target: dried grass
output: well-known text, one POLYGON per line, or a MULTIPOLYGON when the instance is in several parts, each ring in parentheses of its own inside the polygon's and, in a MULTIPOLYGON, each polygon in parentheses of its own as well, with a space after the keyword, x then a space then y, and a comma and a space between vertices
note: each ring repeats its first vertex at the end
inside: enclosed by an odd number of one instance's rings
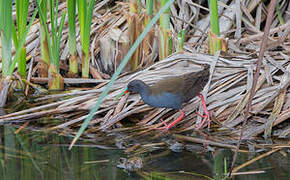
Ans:
MULTIPOLYGON (((220 2, 221 35, 228 38, 228 52, 216 58, 202 53, 207 53, 207 33, 209 29, 209 17, 207 11, 201 4, 197 4, 187 1, 177 1, 175 5, 171 7, 172 15, 172 24, 173 38, 177 38, 177 33, 184 27, 187 31, 186 41, 184 47, 186 52, 173 55, 150 66, 152 59, 149 63, 144 60, 140 71, 120 76, 114 85, 98 111, 94 113, 95 117, 84 135, 88 138, 90 134, 102 131, 113 132, 127 132, 127 138, 140 136, 156 132, 155 128, 162 125, 160 119, 171 121, 179 116, 178 112, 167 109, 155 109, 144 104, 138 95, 123 96, 119 101, 113 100, 132 79, 140 79, 149 84, 153 84, 159 80, 169 76, 182 74, 188 72, 200 70, 202 64, 210 64, 212 78, 204 91, 207 98, 208 110, 210 111, 214 126, 215 133, 223 135, 231 134, 228 140, 235 139, 238 135, 245 107, 249 97, 249 92, 253 79, 253 73, 256 66, 257 54, 263 33, 263 24, 265 20, 266 2, 258 1, 243 1, 241 5, 242 15, 235 11, 235 0, 228 5, 228 1, 220 2), (142 118, 133 126, 127 127, 126 123, 136 119, 136 114, 142 114, 142 118), (240 32, 234 28, 244 23, 240 32)), ((110 9, 106 10, 102 7, 110 1, 103 1, 96 5, 93 19, 91 35, 92 44, 90 51, 92 62, 90 71, 95 80, 85 80, 64 78, 65 83, 70 84, 77 83, 98 84, 95 88, 54 95, 48 95, 32 100, 35 107, 6 115, 0 117, 0 123, 16 123, 33 120, 41 121, 45 117, 55 118, 63 121, 58 125, 44 129, 56 130, 65 134, 74 134, 96 102, 104 87, 108 83, 108 79, 120 62, 120 57, 124 57, 123 46, 126 42, 126 38, 122 37, 127 33, 127 23, 124 15, 128 10, 128 4, 120 2, 110 9), (105 36, 112 49, 106 49, 100 43, 105 36), (109 58, 101 55, 103 51, 112 53, 109 58)), ((272 120, 272 126, 276 127, 290 118, 290 97, 289 93, 290 75, 290 66, 289 62, 290 50, 289 36, 290 22, 280 25, 276 17, 271 27, 268 50, 264 58, 262 68, 252 106, 247 129, 243 138, 251 138, 263 132, 268 119, 272 120)), ((42 79, 37 76, 37 64, 39 60, 39 24, 35 23, 32 27, 30 34, 27 38, 27 52, 31 58, 29 81, 36 83, 45 83, 47 79, 42 79)), ((193 131, 200 118, 194 114, 200 107, 198 99, 196 97, 184 106, 186 117, 171 132, 180 133, 186 131, 193 131)), ((62 38, 61 49, 62 70, 67 71, 66 63, 68 55, 68 34, 66 21, 62 38)), ((285 20, 290 19, 286 11, 289 6, 284 0, 280 6, 285 20)), ((289 125, 280 133, 280 138, 289 136, 289 125)), ((154 43, 150 50, 151 54, 145 53, 152 58, 156 56, 154 43)), ((65 8, 65 4, 61 4, 60 8, 65 8)), ((77 47, 80 55, 80 43, 77 47)))

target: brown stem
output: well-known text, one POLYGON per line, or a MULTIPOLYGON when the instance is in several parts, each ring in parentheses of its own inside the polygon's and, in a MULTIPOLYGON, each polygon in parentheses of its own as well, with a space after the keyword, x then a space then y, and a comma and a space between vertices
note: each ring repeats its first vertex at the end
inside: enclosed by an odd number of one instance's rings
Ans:
POLYGON ((249 111, 254 95, 257 82, 261 67, 262 61, 266 47, 270 29, 270 26, 273 18, 273 14, 275 9, 276 4, 276 0, 271 0, 268 10, 267 18, 266 20, 266 24, 262 41, 259 54, 256 70, 254 76, 252 87, 250 92, 250 96, 246 109, 243 122, 241 131, 238 143, 234 154, 230 172, 229 175, 230 178, 236 161, 237 159, 237 155, 240 147, 242 136, 243 138, 243 133, 245 129, 245 126, 247 122, 248 114, 249 116, 249 111))

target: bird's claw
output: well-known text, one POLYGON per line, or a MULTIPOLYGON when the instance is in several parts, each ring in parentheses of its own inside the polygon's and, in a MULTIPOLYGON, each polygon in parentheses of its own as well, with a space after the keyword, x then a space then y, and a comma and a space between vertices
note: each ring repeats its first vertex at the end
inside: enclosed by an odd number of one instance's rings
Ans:
POLYGON ((170 123, 169 126, 166 122, 161 119, 161 123, 165 126, 157 128, 153 128, 156 130, 168 130, 170 127, 170 123))
POLYGON ((154 129, 163 130, 168 130, 173 127, 181 120, 182 120, 185 114, 184 113, 182 110, 179 110, 181 114, 177 119, 172 122, 173 123, 168 124, 163 121, 162 122, 165 126, 164 127, 156 128, 154 129))
POLYGON ((161 127, 157 128, 153 128, 156 130, 169 130, 170 127, 168 125, 161 127))
POLYGON ((203 119, 199 126, 194 129, 198 130, 203 126, 206 121, 208 122, 208 129, 210 127, 210 123, 211 119, 210 121, 210 116, 208 112, 204 112, 206 113, 204 115, 200 115, 200 114, 196 112, 197 115, 203 118, 203 119))
POLYGON ((196 128, 194 129, 199 130, 204 124, 206 120, 208 123, 208 128, 210 128, 210 115, 206 107, 206 104, 204 98, 202 94, 198 94, 197 96, 201 99, 202 106, 204 113, 204 115, 202 115, 196 112, 197 115, 203 118, 203 119, 199 126, 196 128))

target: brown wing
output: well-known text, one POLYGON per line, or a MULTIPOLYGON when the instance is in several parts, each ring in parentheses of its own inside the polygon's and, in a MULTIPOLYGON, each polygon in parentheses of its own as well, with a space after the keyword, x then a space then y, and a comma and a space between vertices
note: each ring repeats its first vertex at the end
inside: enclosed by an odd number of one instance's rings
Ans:
POLYGON ((175 77, 171 77, 163 79, 159 81, 150 88, 153 95, 157 95, 164 92, 174 93, 178 93, 182 92, 182 90, 184 86, 184 82, 180 76, 173 76, 175 77))
POLYGON ((203 71, 189 73, 184 75, 184 83, 187 85, 184 87, 183 94, 184 94, 183 98, 183 102, 186 102, 190 100, 194 97, 200 92, 202 91, 204 87, 207 83, 209 79, 209 74, 210 74, 209 70, 209 66, 202 70, 203 71))
POLYGON ((161 80, 154 85, 150 88, 153 95, 157 95, 163 92, 167 92, 171 93, 180 94, 183 96, 183 102, 187 102, 188 101, 197 95, 203 88, 206 84, 209 78, 209 67, 211 66, 206 66, 204 70, 197 72, 193 72, 185 74, 181 76, 177 76, 168 78, 161 80))

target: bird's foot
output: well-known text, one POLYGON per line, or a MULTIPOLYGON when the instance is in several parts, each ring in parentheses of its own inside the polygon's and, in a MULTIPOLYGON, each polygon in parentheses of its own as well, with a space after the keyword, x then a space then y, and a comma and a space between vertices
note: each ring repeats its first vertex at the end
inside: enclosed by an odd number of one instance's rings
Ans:
POLYGON ((176 125, 178 122, 184 118, 184 113, 181 109, 180 112, 181 113, 180 117, 176 119, 176 120, 169 124, 165 123, 167 122, 162 121, 162 124, 164 124, 164 126, 159 128, 155 128, 153 129, 160 130, 168 130, 172 127, 176 125))
POLYGON ((206 104, 204 98, 202 94, 199 94, 196 96, 200 97, 202 105, 202 107, 204 111, 204 115, 200 115, 200 114, 196 112, 197 115, 203 118, 203 119, 200 125, 196 128, 194 129, 198 130, 203 126, 206 121, 208 122, 208 128, 210 128, 210 115, 206 107, 206 104))
POLYGON ((158 130, 168 130, 169 128, 170 123, 169 125, 164 121, 161 119, 160 119, 162 124, 165 125, 163 127, 155 128, 153 129, 158 130))
POLYGON ((194 129, 198 130, 202 127, 203 127, 204 124, 207 120, 208 126, 209 129, 210 127, 210 123, 211 119, 210 121, 210 116, 208 112, 204 112, 206 113, 203 115, 202 115, 197 112, 196 113, 197 115, 203 118, 203 119, 199 126, 194 129))
POLYGON ((156 130, 166 130, 166 131, 170 129, 170 126, 166 124, 167 125, 162 126, 164 127, 154 128, 156 130))

